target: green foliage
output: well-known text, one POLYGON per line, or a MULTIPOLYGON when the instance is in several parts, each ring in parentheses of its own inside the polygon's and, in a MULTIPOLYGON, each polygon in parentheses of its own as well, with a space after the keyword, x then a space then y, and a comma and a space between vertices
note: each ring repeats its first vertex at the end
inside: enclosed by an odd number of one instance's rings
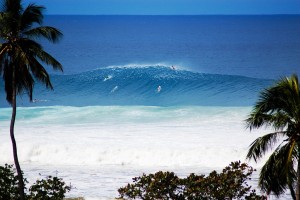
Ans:
POLYGON ((120 199, 141 199, 146 200, 155 199, 178 200, 216 200, 233 199, 258 200, 265 199, 265 197, 258 195, 247 183, 254 169, 246 164, 239 161, 237 162, 233 162, 219 173, 215 171, 211 172, 208 176, 191 174, 185 178, 180 178, 172 172, 156 172, 158 173, 148 175, 144 174, 140 177, 133 178, 133 183, 118 189, 120 199))
POLYGON ((251 190, 251 186, 248 185, 246 181, 251 179, 250 177, 254 170, 253 168, 244 163, 239 162, 233 162, 228 166, 223 169, 220 173, 213 171, 206 177, 203 175, 198 176, 194 174, 189 175, 185 180, 185 190, 184 196, 189 197, 186 199, 250 199, 262 199, 262 196, 256 195, 255 190, 251 190))
MULTIPOLYGON (((26 195, 26 199, 31 200, 62 200, 65 196, 65 194, 71 190, 71 186, 66 186, 62 179, 55 176, 49 176, 44 179, 38 180, 29 187, 29 194, 26 195)), ((20 198, 18 187, 18 178, 16 174, 15 170, 12 165, 5 164, 5 167, 0 166, 0 200, 16 200, 20 198)), ((28 183, 25 178, 24 183, 28 183)))
POLYGON ((160 171, 156 173, 148 175, 144 174, 140 177, 133 178, 134 184, 129 184, 125 187, 121 188, 118 191, 123 199, 126 195, 130 199, 136 199, 134 198, 145 199, 178 199, 181 194, 180 193, 182 184, 180 183, 183 181, 172 172, 164 172, 160 171))
POLYGON ((45 39, 52 43, 58 42, 62 36, 62 33, 54 27, 42 25, 44 17, 43 12, 45 8, 31 3, 24 8, 22 0, 7 0, 1 1, 0 12, 0 75, 3 75, 3 78, 5 86, 6 98, 9 103, 13 105, 13 100, 15 95, 29 94, 28 95, 31 102, 32 98, 35 81, 38 81, 43 84, 48 88, 53 89, 50 79, 50 77, 43 65, 44 64, 52 66, 54 70, 63 70, 62 65, 53 57, 43 49, 43 47, 39 43, 41 39, 45 39))
POLYGON ((48 176, 46 179, 37 180, 29 189, 30 192, 29 197, 32 200, 62 200, 64 197, 66 192, 69 192, 71 188, 70 186, 66 186, 62 179, 57 177, 48 176))
POLYGON ((5 166, 0 166, 0 199, 19 199, 18 180, 18 179, 15 175, 15 170, 13 170, 12 165, 5 164, 5 166))
POLYGON ((297 171, 300 171, 300 128, 300 122, 299 118, 300 114, 300 87, 297 74, 290 77, 286 77, 281 79, 274 85, 262 91, 248 118, 246 120, 247 125, 250 130, 266 127, 273 128, 272 132, 258 138, 251 144, 247 156, 248 159, 252 159, 257 162, 260 159, 269 151, 274 151, 267 160, 260 172, 259 181, 259 185, 260 189, 268 194, 272 193, 277 196, 285 193, 286 189, 290 189, 292 198, 295 199, 300 199, 300 193, 295 192, 295 189, 300 187, 299 183, 300 177, 297 171))

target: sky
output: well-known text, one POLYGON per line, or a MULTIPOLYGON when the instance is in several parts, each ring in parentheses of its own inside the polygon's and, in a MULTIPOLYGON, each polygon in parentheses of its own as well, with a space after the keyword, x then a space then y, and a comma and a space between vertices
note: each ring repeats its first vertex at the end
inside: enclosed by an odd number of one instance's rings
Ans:
POLYGON ((47 9, 45 14, 88 15, 112 15, 116 14, 120 15, 124 14, 133 15, 198 15, 221 14, 231 15, 240 14, 300 14, 300 0, 24 0, 25 5, 30 2, 45 6, 47 9))

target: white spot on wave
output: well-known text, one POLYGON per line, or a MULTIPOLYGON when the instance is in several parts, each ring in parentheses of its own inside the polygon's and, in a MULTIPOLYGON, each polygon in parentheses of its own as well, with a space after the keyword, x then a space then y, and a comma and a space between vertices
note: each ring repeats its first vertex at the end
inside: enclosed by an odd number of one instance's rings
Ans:
POLYGON ((159 85, 156 91, 157 91, 158 94, 161 90, 162 88, 162 87, 159 85))
POLYGON ((115 86, 111 91, 111 93, 114 93, 118 88, 118 86, 115 86))
POLYGON ((113 76, 109 75, 107 76, 103 79, 104 82, 113 78, 113 76))

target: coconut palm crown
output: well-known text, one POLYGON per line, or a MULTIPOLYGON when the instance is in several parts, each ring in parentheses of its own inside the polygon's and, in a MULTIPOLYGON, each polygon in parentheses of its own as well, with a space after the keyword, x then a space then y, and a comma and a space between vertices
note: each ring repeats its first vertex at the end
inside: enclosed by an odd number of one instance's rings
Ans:
POLYGON ((45 39, 53 43, 58 42, 62 35, 60 31, 55 28, 47 26, 42 26, 43 18, 43 13, 44 7, 33 4, 29 4, 27 7, 23 8, 21 0, 0 0, 0 74, 3 78, 6 95, 6 99, 12 107, 12 113, 10 129, 10 133, 13 149, 14 162, 17 170, 21 200, 25 199, 23 178, 17 155, 17 148, 14 133, 14 128, 16 113, 16 96, 27 92, 30 101, 32 101, 33 90, 36 79, 48 88, 53 89, 49 75, 43 66, 42 63, 49 65, 55 70, 62 70, 62 65, 54 58, 49 54, 43 50, 42 46, 38 42, 39 39, 45 39))
POLYGON ((259 98, 250 114, 249 118, 246 120, 247 126, 250 130, 265 127, 272 128, 274 132, 265 135, 256 139, 250 146, 247 156, 248 159, 252 159, 256 161, 264 156, 269 150, 274 149, 273 152, 261 169, 259 179, 259 185, 262 190, 268 194, 272 193, 278 196, 284 193, 286 189, 290 189, 293 200, 294 199, 300 200, 300 148, 300 89, 297 75, 294 74, 290 77, 286 77, 281 79, 273 86, 261 92, 259 98))
POLYGON ((11 105, 13 93, 12 76, 14 71, 16 83, 17 94, 21 94, 26 91, 29 96, 30 100, 32 100, 32 93, 35 79, 45 84, 48 88, 52 89, 52 85, 48 73, 41 63, 42 62, 53 67, 53 69, 62 71, 62 65, 48 53, 44 51, 41 45, 36 40, 41 38, 45 38, 51 42, 58 42, 62 35, 60 31, 52 27, 46 26, 42 26, 43 18, 43 13, 44 7, 33 4, 29 4, 24 10, 20 0, 4 0, 2 3, 2 9, 0 13, 0 72, 5 82, 5 89, 7 96, 7 100, 11 105))

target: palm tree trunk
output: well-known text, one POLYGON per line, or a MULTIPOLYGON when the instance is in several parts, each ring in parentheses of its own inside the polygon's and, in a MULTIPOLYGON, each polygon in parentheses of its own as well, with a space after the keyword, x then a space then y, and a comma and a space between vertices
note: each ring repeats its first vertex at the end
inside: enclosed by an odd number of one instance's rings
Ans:
POLYGON ((291 195, 293 200, 296 200, 296 196, 295 191, 292 184, 288 184, 288 186, 290 190, 291 195))
POLYGON ((17 147, 15 138, 14 133, 14 129, 16 114, 16 85, 15 74, 15 70, 13 66, 12 85, 13 83, 12 109, 12 114, 10 128, 10 135, 13 149, 13 153, 14 161, 16 168, 18 176, 18 184, 19 188, 20 200, 25 200, 24 185, 23 177, 22 173, 18 159, 17 151, 17 147))

